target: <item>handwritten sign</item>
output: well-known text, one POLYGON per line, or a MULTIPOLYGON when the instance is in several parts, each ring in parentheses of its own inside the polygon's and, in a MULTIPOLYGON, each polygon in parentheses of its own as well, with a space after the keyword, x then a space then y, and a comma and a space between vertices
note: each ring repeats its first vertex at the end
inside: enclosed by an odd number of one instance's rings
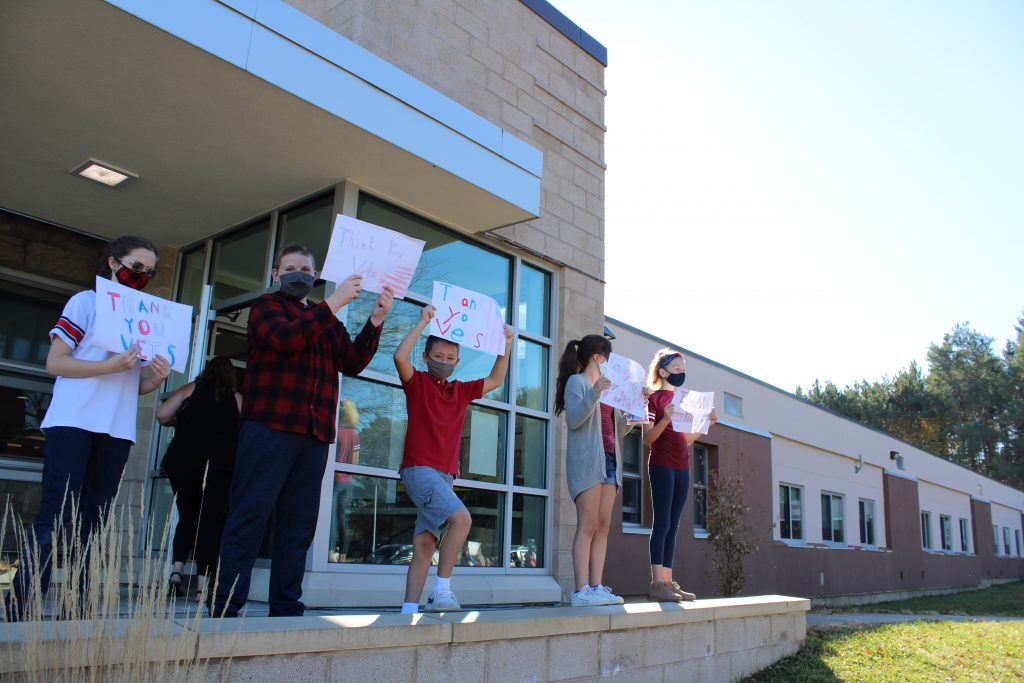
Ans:
POLYGON ((448 283, 434 281, 432 303, 437 311, 430 327, 430 334, 491 355, 503 355, 505 351, 504 322, 496 301, 491 297, 448 283))
POLYGON ((337 215, 322 272, 322 277, 338 284, 353 274, 363 275, 362 289, 376 293, 382 292, 385 285, 393 288, 396 297, 404 297, 411 282, 424 247, 425 242, 376 225, 343 215, 337 215))
POLYGON ((101 348, 120 354, 134 344, 139 348, 139 359, 146 365, 157 355, 161 355, 169 361, 174 371, 185 372, 189 353, 192 328, 192 306, 170 301, 135 290, 105 278, 96 277, 96 292, 95 343, 101 348))
POLYGON ((711 425, 710 414, 714 407, 714 393, 690 391, 685 389, 676 389, 672 402, 676 407, 672 420, 672 428, 678 432, 707 434, 711 425))
POLYGON ((645 369, 640 364, 626 357, 615 353, 611 353, 607 364, 601 371, 612 383, 611 387, 604 392, 601 397, 601 402, 623 411, 628 415, 639 416, 646 416, 646 401, 643 395, 645 369))

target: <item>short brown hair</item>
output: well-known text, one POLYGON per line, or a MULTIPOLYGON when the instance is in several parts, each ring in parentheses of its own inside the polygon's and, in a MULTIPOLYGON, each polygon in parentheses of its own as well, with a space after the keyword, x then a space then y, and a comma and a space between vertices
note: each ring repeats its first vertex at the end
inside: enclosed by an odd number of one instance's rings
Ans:
POLYGON ((295 253, 309 257, 313 262, 314 269, 316 265, 315 258, 307 247, 300 243, 292 242, 285 245, 278 250, 273 268, 279 268, 282 258, 287 255, 295 253))
POLYGON ((459 344, 450 340, 434 335, 429 335, 426 341, 425 346, 424 353, 429 355, 430 351, 436 343, 445 343, 455 345, 457 355, 459 355, 459 344))

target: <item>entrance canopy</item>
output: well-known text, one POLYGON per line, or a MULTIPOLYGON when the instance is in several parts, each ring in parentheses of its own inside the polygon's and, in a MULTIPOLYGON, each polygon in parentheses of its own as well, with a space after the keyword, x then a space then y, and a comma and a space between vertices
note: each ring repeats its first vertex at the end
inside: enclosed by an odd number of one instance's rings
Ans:
POLYGON ((143 234, 162 244, 184 245, 347 179, 441 222, 471 233, 527 220, 539 215, 542 153, 279 0, 184 0, 169 3, 143 0, 34 0, 1 4, 0 19, 0 206, 107 237, 128 232, 143 234), (71 171, 91 158, 137 175, 114 189, 73 175, 71 171))

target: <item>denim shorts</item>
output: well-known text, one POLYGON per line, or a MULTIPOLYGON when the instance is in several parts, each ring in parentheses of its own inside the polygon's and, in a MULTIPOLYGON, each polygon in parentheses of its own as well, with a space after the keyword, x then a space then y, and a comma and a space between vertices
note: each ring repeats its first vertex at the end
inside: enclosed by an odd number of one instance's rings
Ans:
POLYGON ((605 464, 606 478, 600 483, 605 484, 617 485, 617 466, 615 453, 609 452, 605 452, 605 464))
POLYGON ((401 470, 400 475, 409 496, 418 509, 414 535, 429 531, 438 540, 441 536, 441 528, 454 513, 465 507, 453 490, 454 475, 426 466, 411 466, 401 470))

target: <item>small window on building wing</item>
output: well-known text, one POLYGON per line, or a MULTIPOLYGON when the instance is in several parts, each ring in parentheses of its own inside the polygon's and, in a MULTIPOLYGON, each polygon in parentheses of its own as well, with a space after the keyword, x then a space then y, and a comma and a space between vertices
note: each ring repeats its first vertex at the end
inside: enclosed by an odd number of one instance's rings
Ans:
POLYGON ((970 551, 969 533, 968 520, 965 518, 960 518, 959 522, 960 526, 960 543, 962 552, 967 553, 970 551))
POLYGON ((952 551, 953 547, 952 527, 951 518, 946 515, 940 515, 940 526, 942 550, 947 551, 952 551))
POLYGON ((868 546, 875 546, 875 527, 874 512, 875 504, 873 500, 859 499, 859 505, 860 527, 860 544, 868 546))
POLYGON ((822 526, 822 540, 827 543, 845 543, 845 504, 843 495, 824 493, 821 496, 822 526))
POLYGON ((742 404, 742 397, 725 392, 724 395, 724 409, 726 414, 738 417, 743 417, 742 404))
POLYGON ((779 519, 780 539, 803 540, 801 488, 785 484, 779 484, 779 519))

